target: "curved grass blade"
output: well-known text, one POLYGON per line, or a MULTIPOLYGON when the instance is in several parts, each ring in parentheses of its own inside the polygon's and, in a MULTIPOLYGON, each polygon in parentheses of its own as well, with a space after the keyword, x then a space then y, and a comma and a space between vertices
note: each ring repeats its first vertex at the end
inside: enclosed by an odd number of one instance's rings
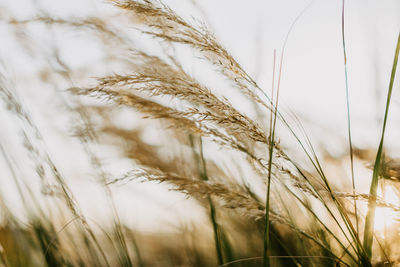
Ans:
POLYGON ((374 228, 374 222, 376 203, 377 191, 379 175, 380 168, 383 151, 383 145, 386 126, 389 108, 395 76, 398 60, 400 48, 400 32, 398 37, 396 50, 392 69, 389 87, 387 97, 383 126, 382 131, 381 138, 375 161, 373 171, 373 175, 370 188, 370 198, 368 204, 368 211, 365 222, 363 246, 370 260, 372 257, 372 248, 374 228))

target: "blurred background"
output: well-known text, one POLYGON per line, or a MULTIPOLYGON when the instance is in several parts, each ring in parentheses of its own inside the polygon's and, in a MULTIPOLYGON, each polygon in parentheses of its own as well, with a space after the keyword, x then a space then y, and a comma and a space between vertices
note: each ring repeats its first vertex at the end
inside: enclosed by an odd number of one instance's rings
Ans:
MULTIPOLYGON (((142 34, 138 18, 117 8, 107 1, 84 0, 1 0, 0 5, 0 81, 23 107, 29 118, 20 115, 7 104, 2 105, 0 115, 0 189, 4 206, 12 207, 12 212, 23 224, 29 222, 30 212, 35 213, 36 204, 20 196, 33 194, 41 205, 59 206, 52 204, 54 181, 47 178, 52 166, 43 167, 40 163, 50 158, 64 177, 77 202, 96 232, 102 231, 98 224, 104 227, 111 226, 115 218, 105 190, 97 177, 115 178, 122 177, 137 163, 128 154, 143 153, 144 148, 112 135, 114 131, 99 137, 98 144, 83 142, 80 131, 85 122, 77 111, 80 104, 96 110, 99 100, 72 96, 68 89, 78 87, 90 87, 97 83, 96 78, 114 74, 129 74, 132 62, 128 57, 136 48, 157 56, 173 54, 188 74, 225 97, 240 111, 254 118, 260 118, 263 129, 267 129, 268 119, 265 114, 258 114, 252 103, 230 87, 225 78, 214 74, 215 68, 207 63, 191 50, 156 41, 154 37, 142 34), (114 39, 101 33, 103 26, 118 34, 114 39), (37 140, 35 145, 30 144, 29 139, 37 140), (26 206, 33 208, 27 213, 26 206), (123 150, 129 146, 130 152, 123 150)), ((328 175, 341 178, 333 179, 333 184, 351 190, 350 162, 348 156, 346 96, 344 60, 342 41, 342 1, 314 0, 250 1, 212 0, 164 0, 166 4, 184 19, 195 25, 204 24, 219 42, 269 96, 273 77, 274 50, 277 63, 284 51, 280 86, 280 110, 286 114, 296 114, 316 148, 317 154, 324 158, 324 168, 328 175)), ((378 145, 396 42, 400 24, 400 2, 396 0, 354 0, 345 2, 345 34, 350 108, 353 144, 360 157, 355 159, 356 192, 368 193, 371 179, 371 165, 378 145)), ((134 181, 110 186, 121 223, 141 233, 175 234, 194 225, 209 225, 208 213, 193 199, 173 190, 163 183, 134 181)), ((157 150, 166 163, 177 160, 173 149, 175 140, 165 141, 164 126, 142 119, 141 115, 119 110, 117 115, 105 109, 91 117, 93 124, 111 125, 142 137, 151 161, 151 149, 157 150)), ((387 157, 394 160, 399 158, 400 86, 397 77, 393 90, 393 96, 385 143, 387 157)), ((300 162, 304 161, 299 147, 282 125, 278 125, 279 140, 300 162)), ((225 152, 212 144, 205 143, 205 155, 215 163, 225 152)), ((230 171, 237 174, 239 168, 233 160, 235 153, 217 166, 226 173, 230 171)), ((58 230, 71 218, 54 215, 59 221, 58 230)), ((396 192, 388 201, 395 205, 400 205, 396 192)), ((168 99, 175 106, 181 106, 173 99, 168 99)))

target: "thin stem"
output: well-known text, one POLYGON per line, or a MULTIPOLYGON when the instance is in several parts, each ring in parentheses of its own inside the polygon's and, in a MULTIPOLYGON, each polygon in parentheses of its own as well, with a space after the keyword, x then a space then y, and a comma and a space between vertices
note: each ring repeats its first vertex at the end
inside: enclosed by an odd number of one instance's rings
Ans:
MULTIPOLYGON (((351 172, 352 186, 352 190, 353 196, 355 193, 355 182, 354 167, 353 150, 351 130, 350 108, 349 91, 348 81, 347 62, 347 56, 345 38, 345 0, 343 0, 342 3, 342 40, 344 59, 345 84, 346 90, 346 94, 347 116, 348 138, 349 146, 350 158, 351 172)), ((356 233, 358 236, 359 230, 358 215, 357 206, 357 202, 355 198, 354 199, 354 210, 356 222, 356 233)))
MULTIPOLYGON (((270 116, 270 123, 269 146, 269 150, 268 173, 267 189, 266 198, 266 208, 265 219, 264 242, 264 250, 263 252, 264 266, 269 266, 269 259, 270 235, 269 215, 270 205, 270 188, 271 180, 272 160, 274 141, 273 116, 276 120, 276 111, 274 116, 273 108, 272 106, 270 116)), ((274 50, 273 61, 273 66, 272 89, 272 96, 271 100, 273 104, 274 92, 274 88, 276 60, 276 50, 274 50)))

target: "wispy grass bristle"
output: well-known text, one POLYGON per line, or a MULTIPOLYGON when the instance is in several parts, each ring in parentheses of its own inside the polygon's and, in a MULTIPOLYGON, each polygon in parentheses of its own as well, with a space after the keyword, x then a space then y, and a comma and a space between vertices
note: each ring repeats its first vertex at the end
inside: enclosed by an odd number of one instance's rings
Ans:
MULTIPOLYGON (((221 43, 205 23, 181 16, 175 9, 158 0, 110 0, 93 6, 106 7, 80 16, 54 14, 35 0, 33 14, 16 16, 0 3, 0 16, 6 29, 4 39, 16 43, 9 55, 0 58, 0 163, 2 180, 0 194, 0 266, 7 266, 250 266, 397 266, 400 250, 396 244, 399 224, 400 168, 395 155, 384 152, 384 140, 400 50, 400 34, 397 41, 378 150, 373 164, 374 151, 371 146, 357 147, 354 121, 358 118, 350 113, 356 101, 351 101, 348 72, 351 49, 346 49, 348 34, 344 0, 341 9, 341 36, 343 49, 348 148, 335 154, 329 149, 330 136, 321 135, 316 146, 299 114, 285 109, 281 102, 285 76, 286 49, 296 25, 316 1, 311 1, 295 18, 288 30, 280 50, 273 49, 272 75, 263 77, 272 83, 271 91, 264 90, 221 43), (77 57, 72 44, 82 44, 92 50, 88 62, 77 57), (386 213, 391 225, 384 225, 382 230, 374 229, 377 209, 386 213), (359 188, 366 181, 362 174, 373 170, 369 193, 359 188), (196 72, 198 62, 209 71, 206 78, 196 72), (13 65, 27 62, 13 75, 13 65), (194 57, 185 58, 186 51, 194 57)), ((191 6, 205 17, 209 14, 193 0, 191 6)))

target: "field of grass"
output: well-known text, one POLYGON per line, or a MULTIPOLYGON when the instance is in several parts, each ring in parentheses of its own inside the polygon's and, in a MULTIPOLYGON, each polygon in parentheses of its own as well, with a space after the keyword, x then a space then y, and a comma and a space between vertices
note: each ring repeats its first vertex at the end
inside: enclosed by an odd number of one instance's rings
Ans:
MULTIPOLYGON (((400 266, 400 167, 398 160, 385 151, 386 128, 398 126, 388 123, 393 107, 392 93, 399 89, 398 64, 400 49, 400 32, 393 32, 395 42, 385 88, 380 89, 385 96, 379 133, 375 138, 378 147, 356 147, 353 132, 355 119, 350 111, 358 101, 350 98, 352 88, 349 82, 346 25, 346 2, 341 0, 341 32, 344 88, 338 88, 346 98, 346 152, 341 155, 327 153, 323 142, 330 143, 329 136, 316 146, 301 117, 281 105, 281 81, 285 73, 286 46, 297 24, 314 1, 294 17, 281 46, 273 51, 273 61, 264 63, 272 66, 270 88, 262 88, 211 32, 205 22, 177 12, 174 6, 151 0, 114 0, 103 3, 109 11, 99 16, 84 15, 59 16, 48 12, 36 1, 32 1, 34 14, 18 15, 0 5, 1 30, 9 35, 2 37, 10 52, 0 58, 0 179, 0 266, 297 266, 400 266), (187 203, 178 215, 164 203, 155 204, 140 195, 148 192, 187 203), (136 227, 144 214, 152 214, 145 223, 149 227, 136 227), (157 213, 167 214, 171 223, 156 217, 157 213), (359 184, 367 184, 368 191, 361 189, 359 184), (82 58, 81 64, 75 64, 74 58, 82 58)), ((207 18, 199 0, 192 5, 207 18)))

